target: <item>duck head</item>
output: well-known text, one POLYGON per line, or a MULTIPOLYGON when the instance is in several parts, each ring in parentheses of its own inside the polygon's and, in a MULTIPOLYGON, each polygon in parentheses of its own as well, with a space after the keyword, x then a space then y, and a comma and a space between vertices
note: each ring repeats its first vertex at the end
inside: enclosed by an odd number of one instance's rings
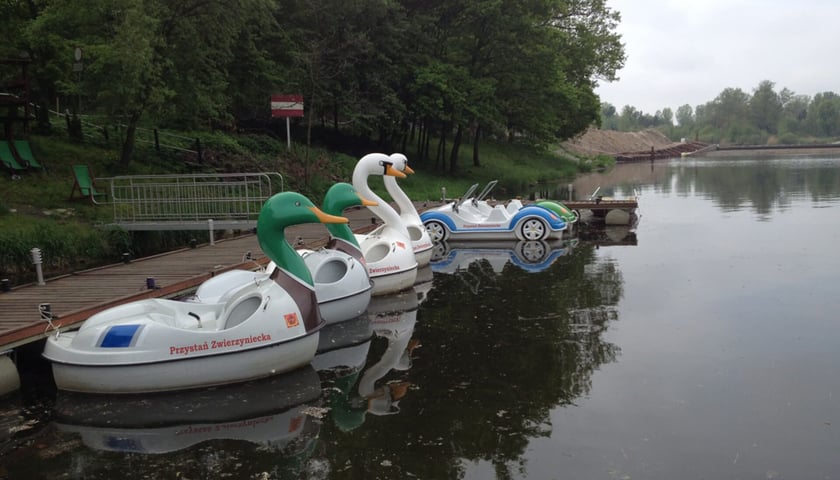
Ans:
POLYGON ((344 217, 327 214, 314 205, 307 197, 295 192, 281 192, 273 196, 266 201, 262 208, 257 221, 257 235, 260 246, 269 258, 275 262, 277 266, 286 270, 308 284, 314 285, 308 269, 301 258, 287 241, 285 237, 285 227, 306 223, 345 224, 350 220, 344 217))
POLYGON ((344 209, 354 206, 378 206, 377 202, 365 198, 357 192, 353 186, 347 183, 341 182, 335 184, 327 191, 322 206, 322 210, 327 213, 333 215, 341 215, 344 209))
MULTIPOLYGON (((368 199, 359 194, 353 186, 347 183, 335 183, 326 193, 322 207, 323 211, 329 214, 336 215, 341 215, 345 208, 355 206, 378 206, 377 202, 368 199)), ((342 239, 358 248, 359 244, 349 226, 345 224, 328 224, 327 229, 333 237, 342 239)))

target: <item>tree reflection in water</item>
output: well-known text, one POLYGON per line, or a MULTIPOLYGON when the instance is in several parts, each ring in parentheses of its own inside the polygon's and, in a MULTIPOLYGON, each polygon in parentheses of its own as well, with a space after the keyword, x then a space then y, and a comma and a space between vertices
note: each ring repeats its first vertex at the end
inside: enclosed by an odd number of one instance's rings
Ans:
MULTIPOLYGON (((590 391, 592 373, 603 364, 615 361, 620 349, 602 338, 610 322, 617 320, 616 303, 621 299, 623 279, 614 261, 598 257, 593 244, 582 244, 541 272, 530 273, 509 263, 500 271, 484 261, 474 261, 454 274, 435 274, 433 287, 418 314, 413 336, 422 341, 423 348, 414 352, 414 361, 409 374, 412 393, 401 404, 401 414, 388 417, 370 417, 354 433, 352 449, 340 444, 323 452, 334 469, 330 478, 454 478, 463 476, 463 461, 485 461, 494 464, 499 478, 515 478, 514 470, 526 469, 525 451, 532 438, 546 436, 551 432, 550 411, 571 404, 590 391)), ((340 436, 326 424, 323 437, 340 436)))
POLYGON ((614 261, 597 253, 592 242, 582 242, 538 271, 522 268, 514 262, 490 264, 488 259, 476 259, 455 274, 435 274, 400 296, 378 299, 367 316, 326 331, 313 367, 318 375, 301 378, 280 376, 251 387, 241 384, 188 395, 179 393, 136 399, 142 410, 107 401, 100 406, 64 402, 59 392, 54 425, 36 434, 39 441, 23 443, 8 451, 2 463, 11 478, 56 478, 64 476, 92 478, 281 478, 285 479, 426 478, 462 478, 466 462, 487 462, 495 466, 498 479, 524 476, 529 442, 551 434, 551 410, 571 405, 590 392, 593 372, 619 355, 619 348, 603 339, 607 327, 618 319, 616 306, 622 295, 623 279, 614 261), (287 422, 258 438, 256 429, 233 436, 228 432, 203 432, 205 427, 229 429, 249 418, 284 418, 300 419, 294 433, 287 422), (136 415, 141 410, 152 416, 149 423, 136 415), (271 396, 282 392, 293 395, 290 400, 271 396), (156 415, 171 415, 166 421, 153 420, 156 415), (188 440, 185 432, 205 433, 188 440), (296 391, 312 393, 295 398, 296 391))

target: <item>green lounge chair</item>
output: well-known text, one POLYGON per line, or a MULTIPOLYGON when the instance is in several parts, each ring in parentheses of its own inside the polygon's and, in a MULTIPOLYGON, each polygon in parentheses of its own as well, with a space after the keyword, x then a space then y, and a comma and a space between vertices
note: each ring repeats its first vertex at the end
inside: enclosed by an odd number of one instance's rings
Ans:
POLYGON ((26 168, 20 164, 10 148, 10 144, 3 139, 0 143, 0 160, 7 169, 11 171, 13 175, 17 174, 26 170, 26 168))
POLYGON ((96 190, 94 179, 87 165, 74 165, 73 170, 75 179, 72 191, 71 192, 70 199, 79 198, 88 198, 94 203, 98 203, 96 198, 105 197, 107 193, 96 190), (78 190, 80 196, 76 198, 75 193, 78 190))
POLYGON ((28 163, 30 167, 38 169, 43 169, 43 167, 35 158, 32 152, 29 142, 26 140, 14 140, 14 148, 17 153, 19 158, 28 163))

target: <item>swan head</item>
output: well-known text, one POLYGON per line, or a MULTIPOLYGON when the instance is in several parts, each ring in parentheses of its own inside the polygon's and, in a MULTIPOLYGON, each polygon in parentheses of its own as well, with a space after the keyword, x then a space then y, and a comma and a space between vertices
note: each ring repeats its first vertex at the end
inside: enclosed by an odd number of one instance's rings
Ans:
POLYGON ((335 215, 340 215, 343 210, 352 206, 377 206, 378 202, 367 199, 360 195, 353 186, 347 183, 341 182, 333 185, 326 193, 322 207, 322 211, 335 215))
POLYGON ((389 158, 395 168, 400 171, 407 174, 415 174, 414 170, 409 167, 407 158, 404 154, 398 153, 394 153, 389 156, 389 158))
POLYGON ((395 168, 389 156, 381 153, 373 153, 363 156, 359 161, 354 170, 354 179, 359 175, 368 176, 372 175, 387 176, 391 176, 399 178, 405 178, 406 174, 395 168))

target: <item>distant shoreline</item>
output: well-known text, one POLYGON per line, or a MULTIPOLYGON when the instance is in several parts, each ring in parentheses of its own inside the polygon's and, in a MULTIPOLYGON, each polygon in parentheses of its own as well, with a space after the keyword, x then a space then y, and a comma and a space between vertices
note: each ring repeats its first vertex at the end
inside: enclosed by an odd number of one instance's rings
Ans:
POLYGON ((840 144, 816 144, 814 145, 757 145, 735 146, 717 146, 717 148, 710 148, 690 156, 717 157, 755 156, 766 157, 789 156, 818 156, 823 155, 840 156, 840 144))

